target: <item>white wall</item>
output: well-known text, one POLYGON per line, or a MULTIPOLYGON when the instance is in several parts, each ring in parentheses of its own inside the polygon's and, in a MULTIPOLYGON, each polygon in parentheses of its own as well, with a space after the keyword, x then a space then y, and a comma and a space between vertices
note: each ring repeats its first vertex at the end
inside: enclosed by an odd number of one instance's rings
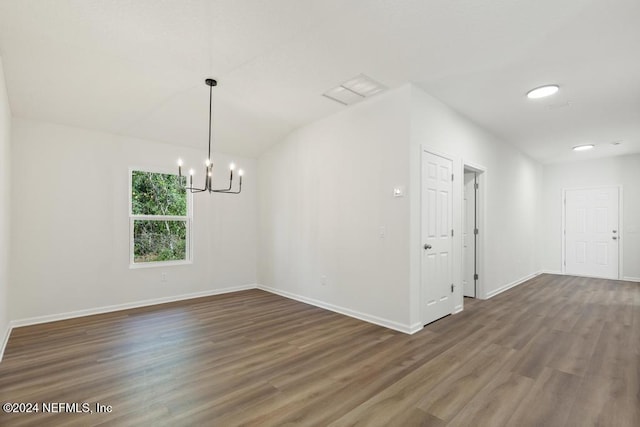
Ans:
MULTIPOLYGON (((12 129, 12 197, 11 319, 19 322, 28 319, 46 320, 67 313, 196 293, 205 293, 231 287, 251 285, 256 282, 256 195, 255 160, 234 158, 247 172, 242 194, 238 196, 199 194, 194 198, 194 262, 190 265, 136 269, 129 269, 128 173, 130 167, 141 167, 174 172, 176 158, 182 157, 187 165, 201 165, 206 149, 198 150, 57 125, 14 119, 12 129), (166 273, 166 282, 161 281, 161 273, 166 273)), ((228 156, 214 155, 214 163, 227 166, 228 156)))
POLYGON ((409 88, 405 87, 370 99, 298 130, 259 157, 259 240, 258 275, 260 284, 291 295, 392 327, 407 330, 409 323, 409 290, 407 285, 409 269, 408 224, 409 198, 392 198, 393 186, 407 184, 409 177, 409 88), (322 276, 326 276, 326 285, 322 284, 322 276))
POLYGON ((460 307, 463 301, 461 277, 462 179, 463 162, 468 162, 486 167, 486 229, 482 230, 486 241, 484 295, 491 295, 539 272, 536 241, 542 166, 478 127, 418 88, 408 85, 349 108, 338 114, 298 130, 259 158, 260 193, 259 197, 260 243, 258 275, 260 283, 282 292, 361 314, 367 319, 408 331, 420 326, 419 304, 420 298, 420 165, 422 144, 453 157, 457 178, 454 184, 454 224, 459 236, 454 241, 456 302, 460 307), (404 186, 407 192, 404 198, 392 198, 392 188, 397 185, 404 186), (323 287, 321 278, 326 275, 329 283, 323 287), (379 238, 380 228, 385 230, 385 238, 379 238))
POLYGON ((10 147, 11 125, 11 113, 7 93, 1 57, 0 60, 0 361, 2 357, 5 343, 8 338, 9 326, 9 293, 10 223, 10 147))
POLYGON ((562 271, 562 193, 564 189, 603 186, 621 186, 623 191, 621 248, 622 252, 622 264, 621 277, 634 280, 640 280, 640 154, 571 163, 545 165, 542 191, 544 211, 541 221, 545 232, 540 234, 542 262, 543 269, 555 272, 562 271))
POLYGON ((417 87, 411 87, 411 146, 410 150, 411 166, 411 240, 411 282, 412 322, 419 322, 420 280, 420 266, 422 247, 420 228, 420 193, 421 147, 424 146, 453 158, 456 179, 453 186, 454 207, 453 218, 457 237, 454 241, 454 279, 455 289, 454 299, 458 308, 463 304, 462 281, 462 189, 463 165, 467 163, 483 166, 486 170, 484 178, 485 209, 483 213, 485 220, 485 229, 480 231, 485 241, 483 274, 484 296, 494 294, 538 272, 540 268, 537 253, 537 242, 540 184, 542 177, 542 166, 505 142, 485 131, 417 87))

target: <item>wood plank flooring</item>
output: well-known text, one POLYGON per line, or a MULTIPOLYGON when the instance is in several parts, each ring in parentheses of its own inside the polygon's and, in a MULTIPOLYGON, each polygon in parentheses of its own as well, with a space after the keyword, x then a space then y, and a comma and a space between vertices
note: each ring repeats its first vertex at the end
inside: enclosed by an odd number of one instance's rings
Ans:
POLYGON ((242 292, 14 329, 0 368, 0 402, 85 402, 112 405, 112 412, 87 414, 68 413, 0 414, 1 426, 111 426, 167 425, 258 426, 304 425, 333 426, 640 426, 640 283, 546 275, 542 275, 487 301, 465 299, 465 311, 433 323, 413 337, 258 290, 242 292))

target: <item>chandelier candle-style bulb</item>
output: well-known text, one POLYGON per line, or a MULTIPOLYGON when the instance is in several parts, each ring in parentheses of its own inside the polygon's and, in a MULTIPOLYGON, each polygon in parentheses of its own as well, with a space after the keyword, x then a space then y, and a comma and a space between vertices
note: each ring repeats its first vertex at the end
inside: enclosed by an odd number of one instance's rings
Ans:
POLYGON ((213 170, 213 163, 211 159, 212 127, 213 117, 212 90, 217 84, 216 80, 212 79, 206 79, 205 82, 209 89, 209 128, 208 155, 205 160, 205 180, 203 188, 198 188, 193 186, 193 181, 194 169, 189 169, 189 185, 186 184, 186 178, 182 181, 182 169, 183 163, 182 159, 178 159, 178 173, 180 185, 184 185, 185 189, 193 193, 204 192, 215 193, 240 194, 242 187, 242 179, 243 171, 239 170, 239 177, 237 191, 233 191, 234 187, 233 178, 233 173, 236 167, 234 163, 229 164, 230 173, 228 186, 225 188, 214 189, 212 184, 213 170))

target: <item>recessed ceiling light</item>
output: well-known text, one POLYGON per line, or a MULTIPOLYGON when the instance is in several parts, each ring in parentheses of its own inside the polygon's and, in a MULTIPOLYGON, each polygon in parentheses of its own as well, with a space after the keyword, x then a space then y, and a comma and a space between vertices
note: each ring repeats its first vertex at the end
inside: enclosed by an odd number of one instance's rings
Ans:
POLYGON ((546 97, 555 94, 559 89, 559 85, 547 85, 535 88, 526 93, 529 99, 536 99, 546 97))
POLYGON ((586 144, 582 145, 574 146, 573 149, 575 151, 585 151, 590 150, 594 148, 594 145, 592 144, 586 144))

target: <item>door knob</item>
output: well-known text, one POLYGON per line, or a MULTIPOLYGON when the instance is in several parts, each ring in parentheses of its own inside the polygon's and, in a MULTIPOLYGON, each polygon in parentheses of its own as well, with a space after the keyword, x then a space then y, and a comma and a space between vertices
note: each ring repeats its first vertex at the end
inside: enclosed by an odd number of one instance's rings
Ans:
POLYGON ((425 250, 431 249, 433 247, 429 244, 425 244, 424 247, 425 250))

